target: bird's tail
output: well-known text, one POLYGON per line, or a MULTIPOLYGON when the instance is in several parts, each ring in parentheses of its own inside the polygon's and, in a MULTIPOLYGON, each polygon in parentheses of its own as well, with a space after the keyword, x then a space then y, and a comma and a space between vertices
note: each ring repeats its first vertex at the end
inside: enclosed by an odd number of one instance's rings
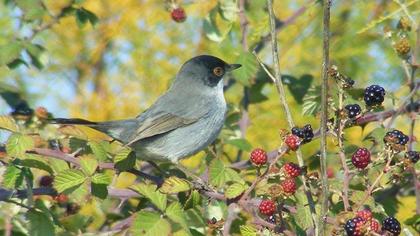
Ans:
POLYGON ((137 121, 134 119, 125 120, 121 120, 102 122, 94 122, 83 119, 75 118, 55 118, 50 120, 50 124, 71 125, 84 125, 104 133, 117 140, 123 143, 126 143, 134 132, 136 131, 137 127, 137 121))

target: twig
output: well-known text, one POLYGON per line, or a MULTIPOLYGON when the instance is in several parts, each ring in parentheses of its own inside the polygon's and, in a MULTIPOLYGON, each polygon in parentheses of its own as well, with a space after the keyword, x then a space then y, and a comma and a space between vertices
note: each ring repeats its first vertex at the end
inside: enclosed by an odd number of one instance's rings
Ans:
POLYGON ((230 229, 234 220, 237 218, 237 212, 239 208, 237 204, 235 203, 233 203, 228 206, 228 214, 225 221, 223 229, 223 236, 229 236, 230 234, 230 229))
POLYGON ((323 3, 324 4, 323 11, 323 51, 322 74, 321 109, 321 148, 320 163, 321 171, 322 191, 321 210, 319 222, 318 233, 320 235, 324 235, 325 227, 325 223, 324 218, 326 217, 328 210, 328 199, 329 193, 328 187, 327 164, 327 132, 328 110, 328 79, 329 57, 329 50, 330 28, 330 14, 331 0, 324 0, 323 3))
POLYGON ((344 172, 343 186, 343 190, 342 197, 344 205, 344 211, 348 211, 350 207, 348 195, 349 183, 350 182, 349 169, 347 165, 346 158, 344 150, 343 135, 343 131, 345 124, 345 119, 344 122, 341 118, 341 114, 340 113, 343 109, 344 95, 343 82, 339 81, 339 95, 338 108, 337 117, 338 127, 337 136, 339 151, 339 155, 340 159, 344 172))

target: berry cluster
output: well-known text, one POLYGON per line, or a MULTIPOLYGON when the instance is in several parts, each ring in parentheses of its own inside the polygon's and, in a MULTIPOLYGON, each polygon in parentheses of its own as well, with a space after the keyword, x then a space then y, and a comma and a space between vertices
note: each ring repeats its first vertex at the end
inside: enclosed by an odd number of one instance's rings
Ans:
POLYGON ((361 114, 361 107, 357 104, 348 104, 350 105, 346 105, 344 108, 347 114, 347 117, 351 119, 355 118, 361 114))
POLYGON ((372 218, 372 212, 368 209, 363 209, 365 210, 358 211, 355 218, 352 218, 347 221, 344 227, 344 229, 346 232, 348 236, 352 236, 371 235, 367 233, 371 232, 380 233, 380 226, 379 222, 375 219, 372 218))
POLYGON ((368 87, 367 87, 364 92, 364 100, 367 106, 376 106, 381 105, 384 100, 385 93, 385 89, 382 87, 378 85, 372 85, 368 87))
POLYGON ((295 135, 302 139, 302 143, 307 143, 311 141, 314 136, 313 131, 313 130, 310 124, 308 124, 303 127, 304 128, 293 127, 291 131, 293 135, 295 135))
POLYGON ((401 232, 401 227, 400 223, 396 218, 392 217, 388 217, 384 219, 382 223, 383 226, 382 227, 383 229, 389 232, 393 235, 399 235, 401 232))
POLYGON ((267 160, 268 159, 267 154, 264 150, 260 148, 257 148, 253 150, 250 155, 250 159, 251 163, 257 166, 260 166, 266 164, 267 160))
POLYGON ((354 154, 352 156, 352 162, 354 166, 360 169, 364 169, 370 162, 371 161, 370 154, 369 150, 365 148, 358 148, 354 154))
POLYGON ((417 162, 420 158, 420 153, 416 151, 409 151, 405 153, 405 157, 410 160, 413 164, 417 162))
POLYGON ((400 131, 398 130, 395 130, 387 132, 384 138, 384 143, 388 145, 396 144, 401 145, 405 145, 409 141, 409 137, 400 131))

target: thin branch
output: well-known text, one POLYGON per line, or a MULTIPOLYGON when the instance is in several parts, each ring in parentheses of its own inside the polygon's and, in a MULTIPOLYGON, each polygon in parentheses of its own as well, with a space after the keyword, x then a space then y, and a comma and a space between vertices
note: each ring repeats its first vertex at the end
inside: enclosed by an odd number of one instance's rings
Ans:
POLYGON ((328 187, 327 164, 327 132, 328 110, 328 79, 329 57, 330 24, 330 9, 332 0, 324 0, 323 3, 324 4, 323 11, 323 49, 322 72, 322 80, 321 103, 321 150, 320 161, 321 173, 322 189, 321 208, 321 212, 319 221, 318 234, 320 235, 324 235, 325 227, 325 223, 324 219, 327 215, 328 211, 328 200, 329 192, 328 187))
POLYGON ((228 214, 225 221, 223 229, 223 236, 229 236, 230 234, 230 229, 234 220, 237 218, 238 214, 239 207, 238 204, 234 203, 233 203, 228 206, 228 214))

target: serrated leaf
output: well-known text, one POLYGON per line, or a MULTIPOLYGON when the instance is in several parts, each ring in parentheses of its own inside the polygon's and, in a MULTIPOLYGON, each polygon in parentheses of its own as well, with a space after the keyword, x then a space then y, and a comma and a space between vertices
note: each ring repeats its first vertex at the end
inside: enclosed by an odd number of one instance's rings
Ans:
MULTIPOLYGON (((365 191, 360 191, 354 190, 352 194, 351 195, 349 200, 354 203, 357 204, 361 203, 364 199, 366 195, 365 191)), ((371 196, 367 196, 369 197, 365 200, 364 205, 366 205, 370 207, 371 208, 375 208, 375 201, 373 197, 371 196)))
POLYGON ((59 172, 54 181, 54 187, 58 192, 62 192, 68 189, 79 186, 80 185, 86 180, 86 177, 83 172, 78 170, 72 169, 68 169, 61 172, 59 172))
POLYGON ((131 169, 134 167, 136 160, 136 156, 134 152, 130 149, 128 148, 124 148, 124 149, 117 153, 114 157, 115 168, 119 170, 120 171, 126 171, 131 169))
POLYGON ((282 78, 283 83, 287 86, 293 97, 298 104, 302 104, 303 102, 303 98, 308 91, 314 79, 312 75, 304 74, 306 75, 303 75, 298 79, 295 77, 288 75, 283 75, 282 78))
POLYGON ((31 150, 34 146, 34 142, 32 138, 29 136, 18 133, 13 133, 9 138, 6 144, 6 152, 11 156, 16 157, 23 156, 27 150, 31 150))
POLYGON ((17 41, 15 42, 10 42, 4 45, 0 45, 0 65, 5 65, 9 63, 18 58, 19 58, 21 52, 23 48, 21 42, 17 41))
POLYGON ((86 134, 83 131, 76 127, 72 125, 65 125, 63 126, 62 126, 57 130, 61 133, 65 135, 70 136, 83 140, 87 140, 88 138, 86 134))
POLYGON ((253 227, 249 225, 241 225, 240 228, 240 232, 242 236, 257 236, 257 230, 253 227))
POLYGON ((103 173, 95 173, 97 174, 93 175, 91 179, 93 183, 100 184, 107 184, 107 185, 111 183, 112 181, 112 177, 110 175, 103 173))
POLYGON ((218 28, 216 24, 216 19, 215 21, 216 15, 216 9, 215 8, 211 10, 204 20, 203 25, 203 29, 207 38, 213 41, 217 42, 221 42, 223 39, 224 38, 222 34, 218 28))
POLYGON ((321 106, 321 87, 319 86, 314 86, 308 89, 308 91, 303 98, 303 104, 302 111, 303 115, 314 115, 314 116, 318 113, 319 113, 321 106))
POLYGON ((240 150, 249 151, 252 149, 252 145, 245 139, 240 138, 238 139, 231 139, 226 141, 226 144, 229 144, 234 146, 240 149, 240 150))
POLYGON ((92 182, 91 185, 91 191, 92 195, 99 198, 100 199, 106 199, 107 195, 108 197, 108 192, 107 185, 105 184, 97 184, 92 182))
POLYGON ((251 84, 251 80, 254 80, 259 68, 258 63, 255 57, 252 53, 246 51, 242 51, 235 63, 241 64, 243 66, 242 67, 232 72, 234 77, 235 77, 238 82, 246 86, 248 86, 251 84))
POLYGON ((191 208, 193 208, 199 205, 200 205, 201 201, 201 196, 197 190, 193 190, 184 205, 184 209, 187 210, 191 208))
POLYGON ((33 236, 51 236, 55 235, 55 232, 54 225, 52 221, 46 214, 36 210, 32 209, 27 212, 26 217, 28 218, 29 222, 29 226, 30 235, 33 236))
POLYGON ((142 211, 137 214, 130 229, 131 234, 134 235, 153 236, 170 235, 171 228, 169 222, 158 214, 154 212, 142 211))
POLYGON ((245 184, 245 183, 244 179, 240 176, 238 172, 237 172, 231 168, 226 168, 225 171, 226 178, 226 182, 232 181, 233 182, 239 182, 237 183, 245 184))
POLYGON ((14 119, 10 116, 1 115, 0 118, 0 129, 5 129, 13 132, 17 132, 18 131, 18 127, 14 119))
POLYGON ((209 169, 209 176, 210 184, 211 184, 218 187, 223 186, 226 180, 225 166, 223 162, 218 158, 214 158, 210 164, 209 169))
POLYGON ((239 10, 237 6, 237 1, 235 0, 219 0, 219 12, 224 20, 231 22, 235 21, 237 18, 239 10))
POLYGON ((30 156, 24 159, 19 162, 19 165, 31 168, 35 168, 43 170, 47 172, 52 175, 54 173, 52 168, 42 159, 37 158, 36 154, 35 156, 27 155, 30 156))
POLYGON ((163 211, 166 209, 167 201, 167 196, 157 191, 157 186, 152 184, 141 183, 131 187, 131 189, 141 194, 147 198, 157 207, 161 210, 163 211))
POLYGON ((103 143, 102 142, 90 141, 89 140, 88 144, 90 147, 92 151, 96 158, 97 159, 101 161, 105 161, 107 158, 107 152, 105 147, 103 143))
POLYGON ((297 207, 297 212, 294 216, 294 218, 299 227, 305 230, 311 227, 313 227, 312 220, 311 212, 310 211, 308 202, 304 192, 300 190, 295 194, 295 195, 297 202, 296 209, 297 207))
POLYGON ((17 188, 20 184, 23 178, 23 175, 21 169, 18 168, 13 165, 9 165, 6 170, 3 177, 2 185, 4 188, 11 189, 17 188))
POLYGON ((189 190, 191 189, 191 185, 189 181, 175 176, 171 176, 171 177, 165 179, 163 184, 162 185, 159 189, 160 192, 167 194, 171 194, 188 191, 189 190))
POLYGON ((91 196, 89 183, 90 182, 86 181, 85 182, 81 184, 74 187, 68 189, 63 192, 66 194, 68 194, 69 198, 78 203, 79 204, 86 202, 86 200, 91 196))
POLYGON ((182 208, 181 204, 178 202, 172 202, 167 208, 165 212, 165 213, 168 217, 170 219, 175 222, 180 224, 184 229, 188 229, 186 218, 186 216, 183 209, 182 208))
POLYGON ((241 195, 247 188, 248 187, 240 183, 238 183, 236 182, 231 185, 228 186, 224 193, 225 197, 229 199, 232 199, 241 195))
POLYGON ((98 162, 96 159, 89 155, 87 155, 79 158, 80 160, 80 164, 83 172, 88 176, 90 176, 94 174, 97 168, 99 163, 98 162))

